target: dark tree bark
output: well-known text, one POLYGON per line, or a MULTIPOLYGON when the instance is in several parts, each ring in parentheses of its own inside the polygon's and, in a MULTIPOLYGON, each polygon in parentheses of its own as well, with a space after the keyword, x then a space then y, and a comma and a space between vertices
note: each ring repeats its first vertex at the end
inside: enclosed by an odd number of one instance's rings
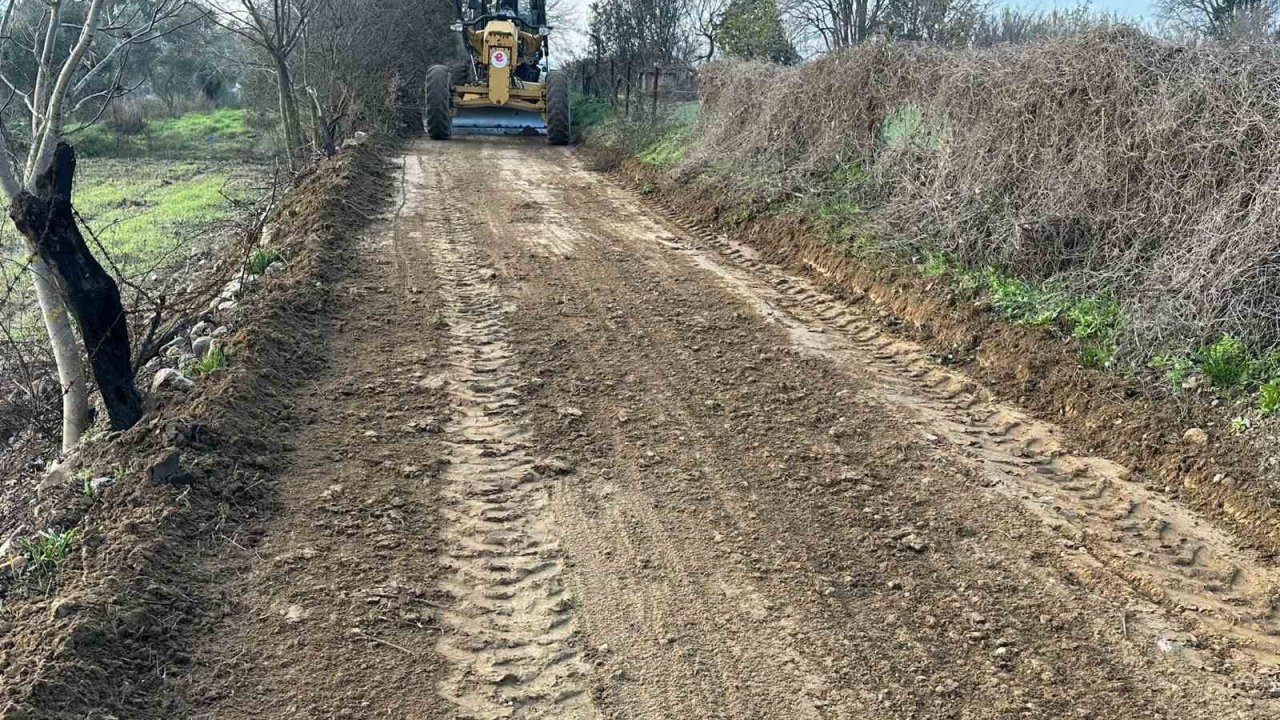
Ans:
POLYGON ((136 424, 142 416, 141 401, 135 385, 126 315, 118 286, 92 254, 75 221, 71 202, 76 163, 75 151, 68 143, 59 143, 52 166, 37 179, 36 195, 25 191, 15 198, 10 209, 10 215, 19 231, 55 274, 55 279, 77 324, 113 430, 125 430, 136 424))

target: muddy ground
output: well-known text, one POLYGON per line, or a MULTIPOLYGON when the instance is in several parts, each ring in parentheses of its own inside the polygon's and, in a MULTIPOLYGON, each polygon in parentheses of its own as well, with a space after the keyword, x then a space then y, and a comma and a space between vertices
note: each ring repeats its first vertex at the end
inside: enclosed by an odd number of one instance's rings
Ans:
POLYGON ((1058 428, 997 402, 988 390, 907 340, 887 335, 868 308, 842 303, 724 237, 675 224, 569 152, 527 140, 465 138, 446 143, 418 142, 399 159, 393 207, 334 260, 345 266, 323 309, 326 336, 298 335, 296 353, 326 361, 279 399, 290 419, 264 427, 262 443, 285 450, 253 512, 239 512, 182 571, 204 579, 205 624, 191 636, 185 661, 132 705, 131 717, 252 718, 792 719, 897 718, 1279 718, 1277 571, 1221 529, 1136 482, 1123 465, 1078 451, 1058 428))

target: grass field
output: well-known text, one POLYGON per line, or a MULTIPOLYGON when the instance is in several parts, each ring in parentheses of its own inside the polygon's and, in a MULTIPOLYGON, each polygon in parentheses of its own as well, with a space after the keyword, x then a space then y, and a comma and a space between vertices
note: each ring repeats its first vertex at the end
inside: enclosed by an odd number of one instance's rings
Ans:
POLYGON ((205 246, 211 230, 230 219, 234 211, 233 199, 246 199, 265 173, 261 166, 227 161, 196 162, 148 159, 93 158, 84 163, 81 170, 75 204, 87 227, 98 237, 113 259, 129 275, 145 272, 178 259, 186 250, 205 246))
POLYGON ((208 246, 216 236, 218 226, 230 220, 235 211, 234 199, 247 199, 266 176, 265 158, 259 156, 259 133, 248 126, 249 112, 242 109, 222 109, 147 120, 143 132, 121 136, 100 124, 72 136, 81 158, 74 202, 86 225, 101 241, 113 261, 130 277, 181 261, 185 253, 208 246))
POLYGON ((101 123, 72 134, 71 139, 83 157, 129 157, 240 160, 254 157, 260 150, 262 133, 249 126, 250 112, 243 109, 225 108, 204 112, 195 112, 173 117, 147 120, 140 132, 120 135, 101 123))

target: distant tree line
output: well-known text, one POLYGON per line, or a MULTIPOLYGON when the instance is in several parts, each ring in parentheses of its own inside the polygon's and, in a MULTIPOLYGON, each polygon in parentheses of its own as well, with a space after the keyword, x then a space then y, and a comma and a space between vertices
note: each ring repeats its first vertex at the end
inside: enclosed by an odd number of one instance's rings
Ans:
MULTIPOLYGON (((993 0, 598 0, 590 5, 587 25, 590 47, 577 64, 593 89, 613 97, 628 97, 656 67, 688 67, 728 57, 793 65, 805 57, 872 41, 911 41, 963 47, 981 47, 1059 37, 1099 28, 1127 24, 1135 21, 1093 9, 1087 2, 1071 8, 1045 11, 1019 9, 993 0)), ((1160 17, 1147 19, 1146 30, 1185 42, 1269 42, 1277 39, 1280 0, 1160 0, 1160 17)))

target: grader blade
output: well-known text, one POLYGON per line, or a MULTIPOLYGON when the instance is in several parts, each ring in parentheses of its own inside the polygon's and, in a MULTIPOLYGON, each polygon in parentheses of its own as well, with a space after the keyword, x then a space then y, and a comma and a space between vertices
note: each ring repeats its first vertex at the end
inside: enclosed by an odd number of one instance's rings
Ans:
POLYGON ((548 127, 541 114, 520 111, 510 108, 480 108, 458 109, 452 118, 452 128, 455 133, 461 135, 515 135, 536 136, 545 135, 548 127))

